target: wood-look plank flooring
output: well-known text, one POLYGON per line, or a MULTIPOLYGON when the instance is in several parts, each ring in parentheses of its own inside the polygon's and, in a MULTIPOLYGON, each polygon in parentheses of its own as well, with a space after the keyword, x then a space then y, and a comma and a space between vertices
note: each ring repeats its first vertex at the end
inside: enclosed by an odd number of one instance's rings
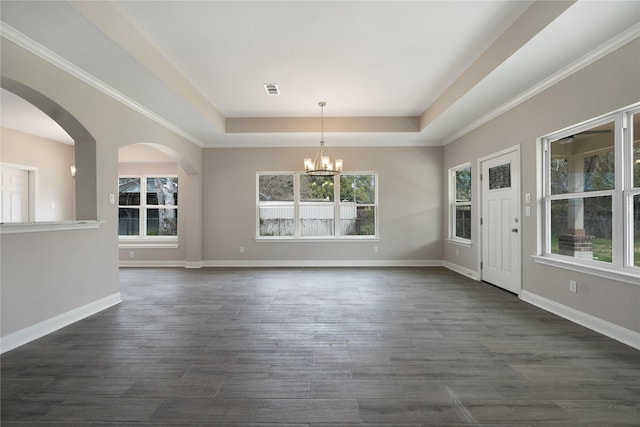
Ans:
POLYGON ((440 268, 264 268, 247 269, 123 269, 120 274, 123 303, 1 356, 2 426, 137 426, 141 425, 330 427, 339 426, 509 426, 514 427, 607 426, 640 426, 640 352, 528 304, 509 293, 440 268))

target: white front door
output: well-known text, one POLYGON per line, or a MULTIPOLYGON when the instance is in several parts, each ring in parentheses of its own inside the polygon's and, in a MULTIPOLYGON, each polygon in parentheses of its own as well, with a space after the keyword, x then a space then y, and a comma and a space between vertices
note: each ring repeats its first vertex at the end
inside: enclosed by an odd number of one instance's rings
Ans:
POLYGON ((519 149, 485 160, 481 162, 481 172, 482 212, 481 221, 482 241, 481 272, 483 280, 519 295, 521 288, 520 268, 521 256, 520 236, 521 232, 520 213, 520 200, 519 182, 520 172, 519 149))
POLYGON ((1 166, 0 205, 0 222, 4 223, 15 222, 29 222, 29 171, 15 167, 1 166))

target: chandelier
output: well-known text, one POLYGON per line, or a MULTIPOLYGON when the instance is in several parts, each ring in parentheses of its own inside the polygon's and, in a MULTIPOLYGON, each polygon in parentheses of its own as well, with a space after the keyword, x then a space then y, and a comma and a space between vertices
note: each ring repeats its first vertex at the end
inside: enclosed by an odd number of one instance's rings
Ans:
POLYGON ((343 159, 336 159, 335 163, 331 161, 330 157, 325 154, 324 129, 324 115, 323 113, 326 102, 319 102, 318 104, 321 108, 321 133, 320 148, 314 159, 308 158, 304 158, 304 168, 307 175, 314 176, 333 176, 337 175, 342 171, 343 165, 343 159))

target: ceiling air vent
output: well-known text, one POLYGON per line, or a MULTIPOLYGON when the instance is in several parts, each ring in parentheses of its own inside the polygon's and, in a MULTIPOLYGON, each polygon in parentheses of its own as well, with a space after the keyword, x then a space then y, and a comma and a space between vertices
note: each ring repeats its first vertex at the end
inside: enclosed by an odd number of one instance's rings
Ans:
POLYGON ((265 84, 264 87, 268 94, 269 95, 278 95, 280 94, 278 86, 276 84, 270 83, 272 84, 265 84))

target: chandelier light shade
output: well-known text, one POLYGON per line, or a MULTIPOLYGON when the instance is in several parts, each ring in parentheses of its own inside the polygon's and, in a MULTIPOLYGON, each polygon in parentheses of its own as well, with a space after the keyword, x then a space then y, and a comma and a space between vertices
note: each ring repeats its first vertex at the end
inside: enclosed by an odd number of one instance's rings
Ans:
POLYGON ((324 115, 323 113, 326 102, 319 102, 318 104, 321 108, 321 133, 320 148, 315 157, 313 158, 304 158, 304 164, 305 172, 311 176, 331 176, 338 175, 343 169, 343 159, 335 159, 335 163, 331 161, 330 156, 326 155, 325 151, 324 132, 324 115))

